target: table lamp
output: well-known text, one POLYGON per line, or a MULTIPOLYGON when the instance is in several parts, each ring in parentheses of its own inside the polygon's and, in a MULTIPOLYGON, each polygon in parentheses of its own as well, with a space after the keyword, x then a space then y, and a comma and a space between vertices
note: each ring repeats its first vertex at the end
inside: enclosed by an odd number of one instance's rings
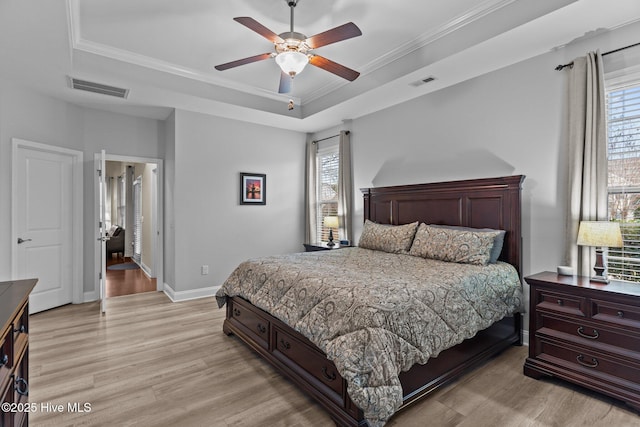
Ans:
POLYGON ((335 245, 333 241, 333 235, 332 230, 333 228, 337 228, 339 226, 338 217, 336 216, 327 216, 323 218, 323 223, 325 227, 329 228, 329 234, 327 246, 331 247, 335 245))
POLYGON ((609 283, 606 272, 606 265, 603 261, 603 254, 602 247, 623 247, 623 241, 619 223, 606 221, 581 221, 578 233, 577 244, 581 246, 591 246, 596 247, 596 259, 594 267, 595 275, 590 280, 604 283, 609 283))

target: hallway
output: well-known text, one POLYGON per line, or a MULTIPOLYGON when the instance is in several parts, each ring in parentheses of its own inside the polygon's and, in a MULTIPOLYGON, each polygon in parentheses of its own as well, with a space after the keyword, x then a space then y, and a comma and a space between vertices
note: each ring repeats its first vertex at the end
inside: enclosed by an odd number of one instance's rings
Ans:
POLYGON ((137 265, 133 268, 123 268, 135 263, 129 258, 113 257, 107 259, 106 284, 106 298, 147 292, 156 291, 156 278, 149 278, 137 265))

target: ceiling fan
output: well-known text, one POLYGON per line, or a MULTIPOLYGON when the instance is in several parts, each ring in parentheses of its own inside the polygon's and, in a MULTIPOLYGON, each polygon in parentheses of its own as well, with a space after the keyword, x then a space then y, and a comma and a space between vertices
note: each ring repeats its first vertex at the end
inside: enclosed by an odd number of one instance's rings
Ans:
POLYGON ((275 58, 276 63, 280 66, 281 70, 279 93, 288 93, 291 88, 291 82, 294 77, 303 70, 307 63, 325 70, 350 81, 355 80, 361 73, 316 54, 312 53, 314 49, 354 37, 362 35, 361 31, 354 23, 350 22, 310 37, 294 31, 294 10, 299 0, 285 0, 290 8, 290 31, 279 34, 276 34, 252 18, 248 17, 236 17, 234 20, 254 31, 273 43, 275 48, 275 52, 261 54, 215 66, 216 69, 221 71, 247 64, 271 58, 275 58))

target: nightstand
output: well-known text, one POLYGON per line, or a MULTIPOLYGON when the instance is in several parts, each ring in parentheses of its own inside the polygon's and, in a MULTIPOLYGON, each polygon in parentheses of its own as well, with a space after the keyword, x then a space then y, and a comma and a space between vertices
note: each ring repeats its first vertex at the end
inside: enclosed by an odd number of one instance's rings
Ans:
POLYGON ((576 276, 562 276, 549 271, 524 278, 530 286, 529 355, 524 364, 524 374, 537 379, 543 376, 554 376, 619 399, 640 412, 640 284, 612 280, 609 284, 591 282, 588 277, 576 276))
POLYGON ((320 251, 325 250, 338 249, 347 247, 351 246, 341 245, 337 243, 336 242, 334 246, 328 246, 326 242, 317 242, 319 243, 304 244, 305 250, 305 252, 320 251))

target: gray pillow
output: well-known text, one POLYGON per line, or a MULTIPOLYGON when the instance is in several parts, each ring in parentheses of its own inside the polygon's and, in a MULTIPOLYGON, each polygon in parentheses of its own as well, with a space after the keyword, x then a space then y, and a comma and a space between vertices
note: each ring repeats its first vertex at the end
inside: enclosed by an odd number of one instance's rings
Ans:
POLYGON ((496 235, 500 232, 496 231, 479 231, 478 229, 466 230, 455 229, 444 227, 435 227, 421 223, 417 231, 409 254, 426 258, 444 261, 480 265, 485 265, 489 263, 490 254, 496 235))
POLYGON ((466 231, 478 231, 485 232, 498 231, 499 233, 494 240, 493 246, 490 253, 489 263, 494 264, 497 262, 502 250, 506 231, 488 228, 476 228, 460 226, 447 225, 443 225, 429 224, 433 227, 439 227, 452 229, 456 229, 466 231))
POLYGON ((392 253, 406 253, 410 249, 419 223, 417 221, 411 224, 399 225, 388 225, 378 224, 366 219, 364 226, 363 231, 358 244, 359 247, 364 248, 392 253))

